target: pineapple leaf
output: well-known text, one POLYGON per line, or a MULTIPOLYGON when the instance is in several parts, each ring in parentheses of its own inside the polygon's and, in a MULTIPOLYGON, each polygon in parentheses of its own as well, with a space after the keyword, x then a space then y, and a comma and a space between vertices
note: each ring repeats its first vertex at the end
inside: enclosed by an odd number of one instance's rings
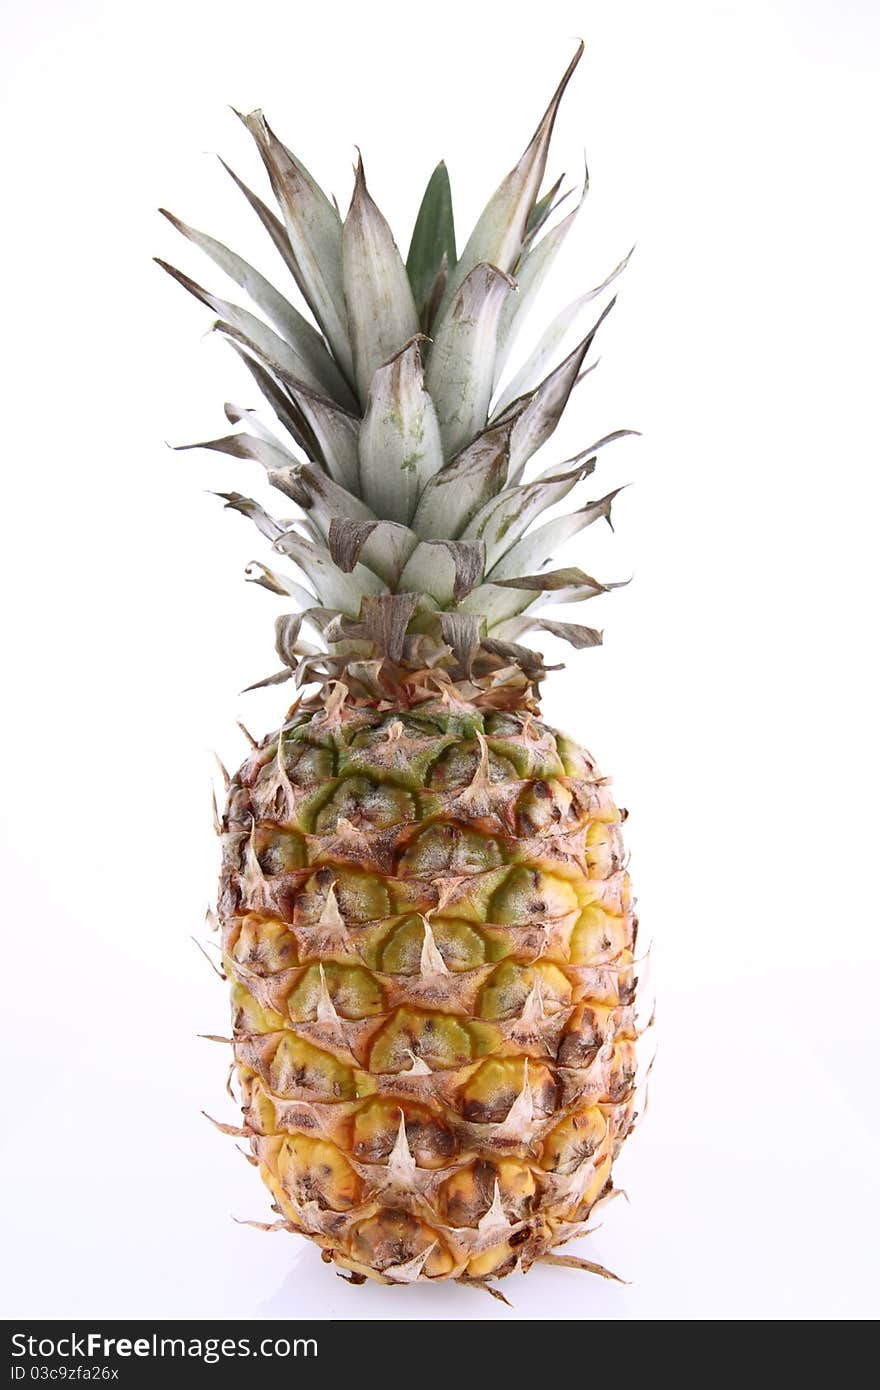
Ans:
POLYGON ((517 577, 513 579, 499 579, 492 582, 498 586, 516 590, 535 591, 545 596, 546 601, 579 601, 606 592, 619 585, 611 584, 604 584, 596 580, 577 567, 567 567, 555 570, 517 577), (557 599, 556 594, 572 595, 578 592, 580 599, 573 598, 557 599))
POLYGON ((259 110, 241 118, 256 142, 283 214, 292 253, 292 269, 297 283, 327 340, 344 376, 350 383, 353 379, 352 353, 348 335, 342 268, 342 230, 338 213, 306 169, 276 137, 259 110))
POLYGON ((359 564, 350 578, 333 564, 328 550, 292 530, 288 530, 251 498, 245 498, 241 492, 219 492, 227 507, 246 516, 276 549, 295 563, 303 573, 324 605, 340 612, 356 613, 362 595, 381 592, 382 580, 359 564))
POLYGON ((409 528, 394 522, 383 520, 365 543, 361 558, 366 567, 381 577, 389 588, 397 589, 406 563, 419 544, 418 539, 409 528))
POLYGON ((223 453, 237 458, 259 462, 268 471, 286 467, 296 463, 296 458, 280 444, 245 433, 238 433, 211 440, 199 441, 191 444, 175 446, 176 451, 187 451, 195 449, 207 449, 223 453))
POLYGON ((405 266, 389 226, 368 191, 359 154, 349 212, 344 217, 293 153, 277 139, 259 110, 241 118, 256 142, 282 217, 224 164, 280 255, 305 301, 278 287, 228 246, 162 210, 166 218, 248 296, 246 308, 213 294, 165 261, 158 264, 220 319, 213 325, 243 361, 284 429, 268 428, 255 411, 227 403, 230 434, 179 448, 204 448, 261 464, 270 483, 294 503, 280 519, 238 492, 220 494, 226 506, 246 516, 291 566, 292 578, 254 560, 245 577, 299 609, 276 620, 276 648, 285 669, 257 684, 345 682, 355 702, 393 695, 400 680, 410 684, 405 700, 434 698, 431 671, 439 660, 444 678, 485 691, 490 709, 530 694, 550 668, 521 642, 529 632, 544 632, 584 649, 603 641, 598 629, 548 616, 562 604, 579 604, 619 586, 601 583, 575 564, 549 569, 554 551, 598 519, 608 520, 619 488, 565 516, 553 512, 594 471, 596 450, 633 431, 617 430, 563 463, 524 473, 529 461, 553 435, 575 386, 596 364, 590 349, 614 298, 572 352, 565 343, 582 313, 624 269, 627 256, 602 283, 558 312, 523 366, 507 366, 517 332, 539 294, 585 201, 587 177, 576 209, 560 179, 542 193, 548 150, 562 96, 584 50, 580 43, 527 148, 493 194, 457 259, 450 179, 442 161, 434 170, 420 201, 405 266), (322 648, 303 641, 304 623, 322 648))
POLYGON ((286 668, 251 684, 243 688, 242 694, 249 693, 261 689, 276 686, 287 682, 291 680, 295 674, 292 669, 286 668))
POLYGON ((450 646, 465 671, 469 671, 479 649, 482 623, 480 616, 465 613, 443 612, 440 617, 441 631, 444 639, 450 646))
MULTIPOLYGON (((305 617, 304 613, 281 614, 275 621, 276 638, 275 643, 276 653, 288 668, 295 671, 300 657, 317 655, 319 650, 309 643, 302 641, 299 636, 301 627, 305 617)), ((269 678, 260 684, 271 684, 280 683, 280 677, 269 678)))
POLYGON ((220 323, 214 326, 237 347, 248 351, 238 353, 244 359, 281 420, 312 459, 323 465, 330 476, 348 491, 356 492, 358 487, 358 463, 357 442, 359 421, 322 394, 313 391, 297 378, 289 375, 279 361, 261 352, 258 345, 227 324, 220 323), (254 364, 248 354, 258 357, 260 363, 254 364), (262 372, 254 371, 255 364, 263 367, 262 372))
POLYGON ((307 540, 291 529, 280 535, 274 542, 276 549, 293 560, 306 576, 324 606, 353 616, 357 614, 363 595, 381 593, 384 587, 380 578, 361 564, 357 564, 350 575, 343 574, 333 561, 328 550, 307 540))
POLYGON ((577 484, 595 471, 595 456, 586 460, 576 459, 573 467, 564 472, 539 479, 527 484, 506 489, 482 508, 472 519, 463 533, 465 537, 482 540, 486 548, 486 567, 489 572, 496 563, 524 534, 533 521, 567 496, 577 484))
POLYGON ((283 448, 285 447, 274 433, 262 423, 258 411, 251 408, 242 407, 227 401, 224 405, 224 414, 231 425, 243 424, 261 439, 283 448))
POLYGON ((248 340, 263 359, 280 370, 307 383, 313 389, 324 390, 319 378, 296 348, 280 336, 253 313, 210 293, 188 276, 160 258, 154 258, 159 266, 200 302, 213 310, 227 324, 248 340))
POLYGON ((358 442, 359 420, 324 397, 308 390, 300 382, 286 382, 289 395, 301 414, 316 444, 319 458, 330 478, 349 493, 358 494, 358 442))
POLYGON ((443 453, 439 427, 433 402, 425 388, 419 338, 414 338, 374 372, 365 414, 358 436, 359 490, 377 516, 409 524, 424 486, 443 467, 443 453))
POLYGON ((475 267, 461 285, 435 338, 428 365, 427 385, 436 408, 445 455, 453 456, 486 425, 493 383, 497 328, 504 301, 515 284, 509 275, 492 265, 481 263, 475 267))
POLYGON ((297 279, 297 265, 284 224, 256 193, 252 191, 229 165, 220 157, 220 163, 243 194, 266 230, 290 273, 297 279))
POLYGON ((435 541, 429 541, 422 543, 428 546, 442 546, 453 560, 455 573, 452 594, 453 602, 458 603, 472 590, 485 571, 485 545, 480 541, 469 540, 453 541, 443 539, 435 541))
POLYGON ((351 573, 359 559, 364 546, 379 525, 378 520, 357 520, 337 517, 333 517, 330 523, 328 534, 328 547, 333 561, 343 573, 351 573))
POLYGON ((529 614, 522 617, 514 618, 498 625, 497 633, 504 638, 515 639, 533 630, 545 631, 566 641, 578 650, 602 645, 603 633, 599 630, 579 624, 553 621, 529 614))
POLYGON ((236 492, 215 494, 223 500, 226 508, 237 511, 252 521, 263 536, 274 544, 284 533, 284 527, 274 518, 270 516, 260 504, 253 500, 236 492))
POLYGON ((450 182, 445 163, 441 161, 431 175, 417 215, 406 263, 406 268, 423 329, 427 333, 430 328, 429 312, 438 275, 445 264, 447 275, 456 265, 456 255, 454 223, 450 182))
POLYGON ((362 161, 359 157, 352 202, 342 230, 342 256, 344 287, 353 348, 355 372, 360 399, 366 405, 375 371, 419 333, 419 321, 407 274, 389 227, 367 190, 362 161))
POLYGON ((612 299, 588 334, 559 366, 547 376, 533 392, 516 400, 497 419, 502 420, 509 419, 516 411, 516 421, 511 439, 510 478, 512 482, 518 482, 529 459, 546 442, 557 426, 579 375, 584 361, 600 325, 615 303, 612 299))
POLYGON ((530 250, 516 270, 517 292, 509 297, 502 310, 498 331, 494 385, 498 382, 516 338, 519 327, 524 321, 583 205, 587 185, 578 206, 553 228, 530 250))
POLYGON ((305 610, 315 602, 315 595, 294 580, 271 569, 259 561, 251 561, 245 568, 244 574, 247 581, 258 585, 277 595, 292 597, 305 610))
POLYGON ((451 603, 459 603, 474 588, 484 571, 484 548, 480 542, 438 539, 419 542, 409 558, 399 580, 399 588, 427 595, 443 607, 451 603))
POLYGON ((482 538, 486 546, 488 570, 522 536, 531 522, 565 497, 577 483, 594 473, 597 451, 607 444, 638 432, 619 429, 604 436, 561 465, 553 466, 528 483, 507 487, 485 504, 469 523, 463 535, 482 538))
POLYGON ((368 636, 380 649, 386 651, 391 662, 399 662, 402 658, 407 626, 418 602, 418 595, 411 593, 403 593, 363 597, 360 614, 368 636))
POLYGON ((596 580, 590 580, 568 588, 562 587, 548 591, 543 596, 542 602, 551 605, 571 604, 580 603, 622 587, 626 587, 632 580, 613 581, 603 584, 596 580))
POLYGON ((268 368, 258 359, 257 350, 252 344, 229 325, 218 323, 213 326, 236 353, 251 375, 280 422, 299 446, 314 460, 317 456, 317 446, 301 413, 284 388, 268 368))
POLYGON ((524 595, 515 590, 507 590, 493 583, 485 583, 477 586, 463 600, 460 606, 461 611, 474 613, 483 616, 490 631, 499 623, 516 616, 532 603, 537 601, 538 596, 533 593, 524 595))
POLYGON ((269 470, 269 482, 299 506, 317 526, 323 538, 327 538, 333 517, 347 518, 356 521, 375 520, 373 513, 361 500, 341 487, 319 470, 306 465, 295 464, 269 470))
POLYGON ((396 588, 408 559, 418 544, 416 536, 406 527, 394 522, 345 519, 335 516, 330 523, 328 545, 334 561, 344 573, 350 573, 360 559, 366 566, 381 577, 389 587, 396 588))
POLYGON ((430 334, 433 329, 434 321, 443 296, 448 278, 448 263, 445 254, 432 284, 422 316, 422 325, 426 334, 430 334))
POLYGON ((562 669, 561 666, 546 666, 542 654, 522 645, 493 636, 484 638, 481 645, 486 652, 503 657, 513 665, 519 667, 528 679, 542 680, 548 671, 562 669))
POLYGON ((610 523, 611 504, 621 489, 617 488, 599 500, 587 503, 584 507, 570 515, 555 518, 524 537, 508 551, 487 574, 487 580, 492 584, 502 579, 515 578, 518 571, 531 571, 547 561, 566 541, 602 517, 610 523))
POLYGON ((329 393, 335 400, 352 402, 351 393, 319 333, 262 274, 219 241, 189 226, 164 209, 159 209, 163 216, 185 237, 196 245, 236 283, 246 292, 257 307, 271 322, 305 365, 319 389, 329 393))
POLYGON ((519 257, 544 175, 548 149, 559 105, 566 87, 584 51, 581 41, 533 137, 517 164, 501 183, 481 215, 450 277, 440 314, 449 313, 456 293, 470 272, 480 263, 488 262, 507 272, 512 271, 519 257))
POLYGON ((608 287, 627 266, 634 249, 633 247, 602 283, 576 299, 562 310, 546 329, 533 352, 499 398, 497 411, 502 412, 517 398, 534 387, 541 378, 543 372, 586 306, 593 301, 608 287))
POLYGON ((465 606, 470 610, 484 613, 491 627, 518 615, 537 603, 572 603, 581 602, 608 592, 617 585, 603 585, 576 567, 523 576, 513 579, 493 581, 474 590, 465 606))
POLYGON ((422 538, 456 539, 477 510, 500 490, 507 476, 511 435, 517 420, 511 419, 482 433, 429 481, 424 490, 412 521, 412 529, 422 538))
MULTIPOLYGON (((527 221, 525 242, 531 242, 544 225, 558 204, 553 203, 563 182, 564 176, 560 176, 544 196, 537 200, 527 221)), ((570 195, 566 194, 559 202, 563 201, 570 195)))

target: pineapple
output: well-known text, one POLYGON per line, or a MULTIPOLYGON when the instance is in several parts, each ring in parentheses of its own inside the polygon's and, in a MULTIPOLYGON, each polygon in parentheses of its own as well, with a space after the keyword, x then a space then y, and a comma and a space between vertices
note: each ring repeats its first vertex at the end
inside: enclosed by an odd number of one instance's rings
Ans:
POLYGON ((560 314, 503 391, 498 386, 518 329, 578 211, 550 225, 560 184, 541 192, 553 123, 581 44, 522 157, 495 192, 457 256, 449 182, 442 163, 430 177, 405 264, 367 185, 361 161, 345 219, 258 111, 242 118, 262 157, 281 218, 229 170, 277 248, 314 321, 222 243, 165 215, 251 297, 257 313, 220 299, 162 261, 169 273, 219 316, 215 326, 248 368, 282 428, 268 429, 256 412, 227 405, 234 432, 200 445, 260 464, 297 518, 281 521, 244 494, 222 494, 227 506, 249 518, 295 575, 254 561, 246 577, 293 603, 275 625, 280 670, 258 685, 294 680, 301 692, 278 730, 260 740, 232 779, 219 828, 224 853, 217 915, 233 1005, 233 1046, 246 1136, 282 1229, 309 1237, 354 1282, 452 1279, 483 1284, 541 1260, 602 1268, 551 1252, 585 1230, 592 1207, 612 1190, 612 1163, 633 1124, 635 920, 621 842, 621 814, 590 755, 541 721, 537 699, 545 664, 523 637, 546 631, 584 649, 602 640, 595 628, 546 616, 549 604, 582 602, 611 588, 574 566, 547 568, 555 549, 610 512, 614 492, 540 520, 593 473, 598 449, 626 430, 534 475, 526 469, 553 432, 581 374, 602 315, 570 355, 552 366, 567 327, 622 269, 560 314))

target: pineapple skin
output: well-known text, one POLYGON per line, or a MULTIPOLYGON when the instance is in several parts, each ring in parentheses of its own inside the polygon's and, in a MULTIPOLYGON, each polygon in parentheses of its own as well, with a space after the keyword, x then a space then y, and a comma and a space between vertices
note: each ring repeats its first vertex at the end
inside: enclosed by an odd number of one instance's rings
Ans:
POLYGON ((620 812, 588 753, 523 709, 497 711, 446 699, 403 709, 350 705, 333 695, 316 713, 294 709, 282 729, 257 745, 232 780, 222 824, 223 854, 219 909, 225 965, 232 987, 234 1056, 242 1102, 243 1128, 283 1228, 309 1236, 351 1279, 397 1283, 448 1278, 483 1282, 529 1266, 584 1230, 592 1206, 610 1191, 612 1163, 633 1124, 635 920, 622 846, 620 812))

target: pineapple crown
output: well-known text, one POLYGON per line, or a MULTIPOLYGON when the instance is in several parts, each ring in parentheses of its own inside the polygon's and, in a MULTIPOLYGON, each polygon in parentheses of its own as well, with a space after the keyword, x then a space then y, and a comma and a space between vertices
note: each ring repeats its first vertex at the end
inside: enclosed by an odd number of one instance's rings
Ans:
POLYGON ((313 324, 259 272, 219 241, 162 212, 248 295, 259 314, 217 297, 163 260, 158 264, 219 317, 214 326, 245 364, 285 433, 268 429, 257 412, 227 404, 225 413, 235 432, 185 448, 209 448, 263 465, 270 484, 300 509, 294 520, 277 520, 256 501, 238 493, 220 494, 227 506, 245 515, 298 572, 295 578, 253 561, 246 578, 294 601, 297 610, 276 619, 276 648, 284 669, 249 688, 293 680, 301 685, 341 683, 350 699, 374 704, 462 699, 492 707, 529 704, 547 668, 540 653, 520 641, 529 631, 548 632, 584 649, 602 641, 597 629, 545 616, 546 604, 578 603, 611 589, 576 567, 547 568, 555 549, 601 517, 609 521, 614 492, 534 525, 593 472, 599 448, 633 431, 614 431, 563 463, 527 478, 529 461, 556 429, 613 298, 570 354, 551 367, 566 334, 626 266, 627 256, 604 281, 561 310, 504 390, 499 386, 515 337, 584 201, 551 227, 562 180, 541 194, 551 134, 562 96, 584 49, 580 44, 523 155, 491 197, 460 255, 456 251, 449 176, 443 163, 434 170, 420 206, 406 263, 369 191, 359 157, 350 207, 344 220, 302 163, 278 140, 259 110, 241 118, 255 140, 283 218, 225 167, 261 221, 312 314, 313 324))

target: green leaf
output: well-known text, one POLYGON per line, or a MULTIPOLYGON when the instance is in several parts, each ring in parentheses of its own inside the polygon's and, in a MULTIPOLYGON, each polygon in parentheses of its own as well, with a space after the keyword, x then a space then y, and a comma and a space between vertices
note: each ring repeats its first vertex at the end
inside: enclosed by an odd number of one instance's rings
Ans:
POLYGON ((533 239, 550 216, 554 208, 554 200, 560 189, 564 176, 560 176, 547 193, 536 202, 528 219, 526 231, 526 239, 533 239))
POLYGON ((434 285, 445 255, 447 271, 451 273, 456 263, 455 233, 450 182, 445 164, 442 160, 435 169, 429 181, 417 215, 406 263, 406 268, 421 321, 426 330, 425 315, 434 285))

